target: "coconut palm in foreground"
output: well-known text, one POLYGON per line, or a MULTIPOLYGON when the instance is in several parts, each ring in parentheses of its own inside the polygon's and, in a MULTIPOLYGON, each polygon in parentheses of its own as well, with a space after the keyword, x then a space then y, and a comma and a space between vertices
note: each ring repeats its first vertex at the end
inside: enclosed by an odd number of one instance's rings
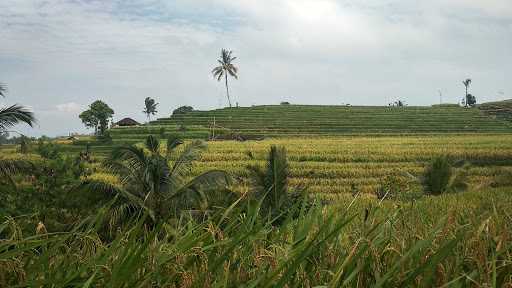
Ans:
POLYGON ((216 81, 221 81, 222 77, 226 78, 225 79, 226 93, 230 109, 232 106, 229 94, 228 79, 228 74, 238 80, 238 68, 231 63, 238 57, 232 57, 232 52, 222 48, 220 59, 217 60, 220 65, 216 67, 212 70, 213 76, 218 80, 216 81))
POLYGON ((147 117, 149 121, 151 116, 151 115, 155 115, 157 112, 157 107, 158 103, 155 102, 155 100, 149 97, 148 96, 145 100, 145 108, 144 108, 143 112, 147 117))
MULTIPOLYGON (((4 133, 10 128, 22 122, 27 124, 32 127, 35 121, 35 118, 32 112, 22 106, 16 104, 11 106, 3 108, 0 108, 0 133, 4 133)), ((33 166, 30 162, 23 160, 12 160, 0 159, 0 179, 7 179, 10 184, 15 185, 11 177, 15 174, 25 172, 33 168, 33 166)), ((0 83, 0 96, 5 97, 7 89, 6 85, 0 83)))
MULTIPOLYGON (((0 108, 0 132, 5 132, 7 129, 12 127, 21 122, 25 123, 32 127, 35 121, 35 118, 32 112, 31 112, 26 108, 20 105, 16 104, 9 107, 0 108)), ((7 89, 4 84, 0 83, 0 96, 5 97, 7 89)))
POLYGON ((87 180, 80 186, 91 192, 102 191, 119 198, 117 209, 114 213, 118 219, 113 219, 113 224, 128 215, 138 211, 143 211, 151 217, 153 223, 167 219, 172 216, 178 216, 181 211, 195 209, 204 199, 208 197, 208 193, 217 193, 225 190, 230 181, 227 173, 217 170, 209 171, 190 179, 190 171, 193 161, 199 157, 201 151, 206 148, 205 143, 201 141, 195 141, 185 146, 181 153, 177 153, 176 148, 184 142, 174 137, 170 137, 167 141, 165 153, 162 153, 159 140, 153 136, 148 136, 142 148, 135 145, 123 146, 115 148, 105 166, 119 180, 118 184, 92 179, 87 180))

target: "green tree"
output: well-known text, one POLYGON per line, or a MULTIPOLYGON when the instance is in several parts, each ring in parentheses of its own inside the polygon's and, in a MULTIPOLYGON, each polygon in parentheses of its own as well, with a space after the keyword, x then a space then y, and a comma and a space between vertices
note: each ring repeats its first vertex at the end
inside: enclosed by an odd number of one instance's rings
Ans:
POLYGON ((472 80, 468 78, 469 79, 467 79, 462 82, 465 87, 465 106, 466 106, 470 105, 468 103, 469 98, 468 100, 468 89, 472 81, 472 80))
POLYGON ((238 80, 238 68, 231 63, 238 57, 232 57, 232 52, 222 48, 221 53, 221 57, 217 60, 220 65, 214 68, 212 71, 213 76, 218 80, 216 81, 221 81, 223 76, 225 79, 226 93, 230 109, 232 106, 229 94, 228 79, 228 74, 234 78, 238 80))
POLYGON ((80 114, 79 117, 87 128, 95 128, 95 135, 103 135, 108 127, 109 121, 115 112, 105 103, 103 101, 97 100, 90 105, 88 110, 85 111, 80 114))
POLYGON ((468 94, 467 97, 466 103, 467 105, 472 107, 475 106, 477 101, 476 102, 476 97, 474 95, 470 94, 468 94))
MULTIPOLYGON (((144 147, 133 145, 116 147, 113 151, 105 167, 121 181, 115 184, 99 180, 90 179, 83 183, 82 187, 91 192, 101 192, 118 197, 119 201, 112 214, 111 223, 119 223, 127 216, 138 211, 144 211, 149 214, 154 223, 179 215, 180 211, 190 209, 196 209, 209 199, 224 199, 220 197, 208 197, 210 195, 224 191, 230 180, 227 173, 218 170, 208 171, 190 180, 190 169, 192 164, 206 147, 205 143, 201 141, 195 141, 189 144, 178 154, 176 148, 184 142, 172 136, 168 139, 164 152, 157 137, 151 135, 146 138, 144 147)), ((208 207, 212 207, 213 203, 209 203, 208 207)))
POLYGON ((149 97, 148 96, 145 100, 145 107, 143 111, 143 113, 145 113, 149 121, 151 115, 155 115, 157 112, 157 107, 158 103, 155 102, 155 100, 149 97))

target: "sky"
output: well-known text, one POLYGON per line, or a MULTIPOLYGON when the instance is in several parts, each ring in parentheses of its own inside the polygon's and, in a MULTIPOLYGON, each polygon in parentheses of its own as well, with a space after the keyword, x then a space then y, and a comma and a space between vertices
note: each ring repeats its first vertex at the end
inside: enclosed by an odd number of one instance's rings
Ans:
POLYGON ((463 80, 470 77, 473 81, 469 91, 481 102, 512 98, 512 2, 507 0, 204 0, 0 0, 0 82, 8 85, 8 96, 0 101, 0 108, 17 102, 32 108, 39 122, 33 129, 20 125, 16 130, 29 135, 67 135, 72 132, 93 132, 85 129, 77 115, 96 99, 102 100, 115 110, 114 120, 130 117, 143 122, 144 97, 152 97, 159 103, 157 117, 168 117, 178 106, 189 105, 197 109, 214 109, 227 106, 224 83, 215 81, 211 74, 222 48, 232 50, 239 68, 239 80, 230 79, 230 89, 235 102, 242 106, 279 103, 284 100, 296 104, 320 104, 385 105, 400 98, 410 105, 430 105, 440 103, 439 90, 445 103, 458 103, 464 94, 463 80))

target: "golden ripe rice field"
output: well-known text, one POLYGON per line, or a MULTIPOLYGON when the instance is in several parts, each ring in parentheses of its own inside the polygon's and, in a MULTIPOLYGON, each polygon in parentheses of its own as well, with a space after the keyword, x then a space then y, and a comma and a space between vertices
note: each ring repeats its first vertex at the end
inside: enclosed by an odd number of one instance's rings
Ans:
POLYGON ((401 175, 405 172, 420 176, 426 163, 434 156, 447 155, 455 162, 465 161, 470 164, 466 170, 467 178, 474 188, 491 185, 496 177, 512 170, 512 135, 430 135, 432 136, 370 137, 299 138, 272 139, 245 142, 229 141, 208 142, 208 149, 196 163, 193 173, 197 174, 211 169, 221 169, 229 172, 235 176, 243 176, 247 174, 246 166, 257 164, 262 165, 270 145, 281 145, 286 147, 292 175, 291 184, 307 185, 309 191, 330 197, 344 193, 351 193, 354 187, 359 191, 372 194, 386 175, 401 175))

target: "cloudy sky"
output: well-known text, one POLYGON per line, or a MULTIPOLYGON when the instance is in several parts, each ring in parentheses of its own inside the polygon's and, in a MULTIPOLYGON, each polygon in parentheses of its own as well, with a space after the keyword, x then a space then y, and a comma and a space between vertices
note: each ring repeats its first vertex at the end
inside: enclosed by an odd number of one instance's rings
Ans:
POLYGON ((70 132, 85 131, 78 117, 79 112, 96 99, 104 100, 116 111, 115 120, 127 116, 143 121, 143 103, 145 96, 153 97, 160 103, 158 116, 165 117, 175 108, 182 105, 191 105, 199 109, 211 109, 227 105, 223 84, 215 81, 210 74, 222 47, 233 50, 240 70, 240 79, 232 82, 233 98, 243 106, 258 104, 275 104, 281 101, 304 104, 336 104, 385 105, 399 97, 411 105, 428 105, 439 102, 438 89, 442 91, 444 102, 458 102, 465 92, 461 81, 468 77, 473 79, 471 90, 480 102, 512 98, 512 1, 506 0, 210 0, 0 0, 0 82, 8 84, 9 92, 6 99, 0 99, 1 106, 19 102, 33 108, 40 123, 33 131, 20 126, 18 130, 33 135, 65 135, 70 132))

